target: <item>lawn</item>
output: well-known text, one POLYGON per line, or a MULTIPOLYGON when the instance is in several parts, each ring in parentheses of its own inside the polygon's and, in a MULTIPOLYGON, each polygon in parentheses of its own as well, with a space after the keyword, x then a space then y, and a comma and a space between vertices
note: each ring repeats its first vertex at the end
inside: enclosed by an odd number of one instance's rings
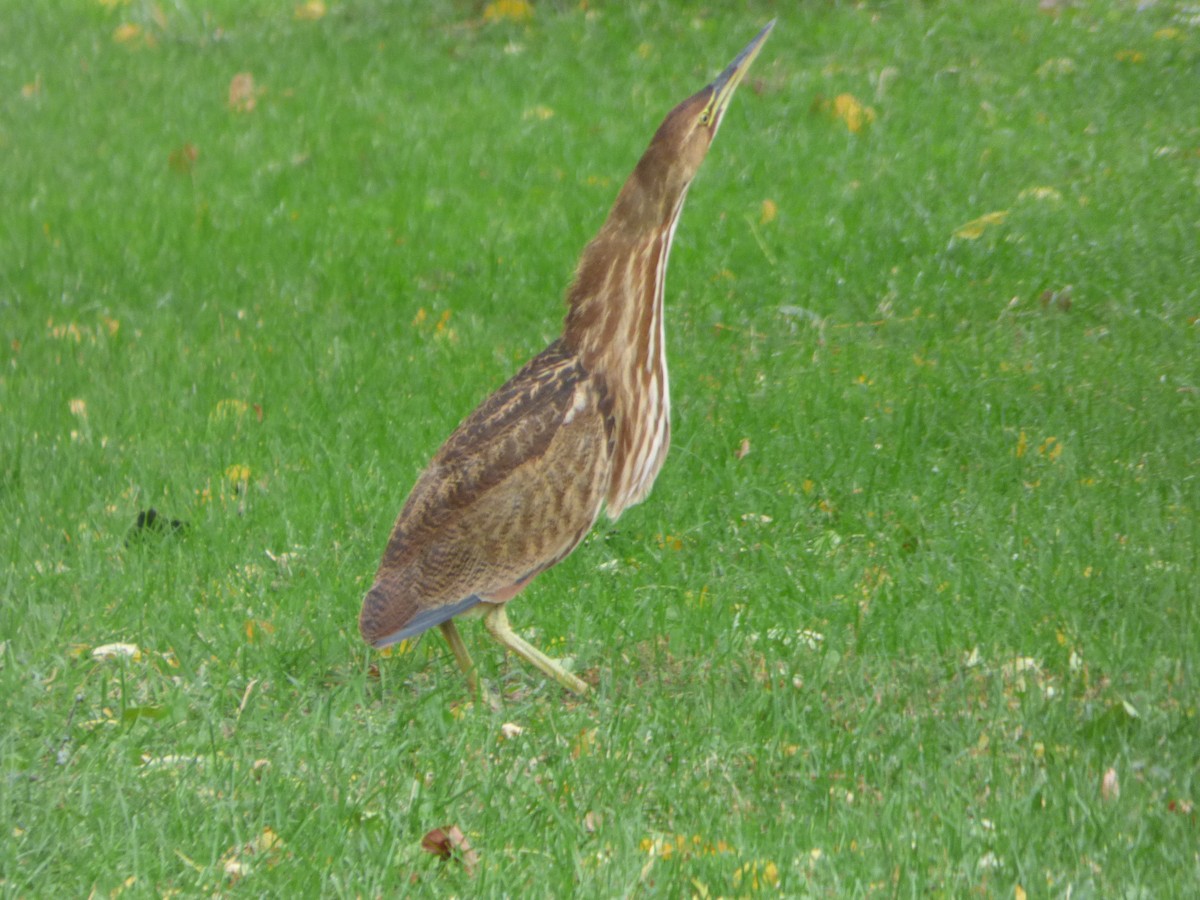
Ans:
POLYGON ((1200 588, 1200 9, 1187 2, 886 2, 610 3, 72 1, 3 4, 0 25, 0 891, 6 896, 1156 897, 1194 896, 1200 881, 1200 588), (734 101, 682 215, 666 287, 674 447, 650 499, 607 524, 511 604, 513 626, 596 686, 580 700, 501 650, 476 623, 461 629, 502 709, 476 705, 438 635, 380 654, 361 643, 356 618, 398 509, 428 458, 463 415, 558 334, 573 265, 667 110, 706 83, 774 16, 780 21, 734 101))

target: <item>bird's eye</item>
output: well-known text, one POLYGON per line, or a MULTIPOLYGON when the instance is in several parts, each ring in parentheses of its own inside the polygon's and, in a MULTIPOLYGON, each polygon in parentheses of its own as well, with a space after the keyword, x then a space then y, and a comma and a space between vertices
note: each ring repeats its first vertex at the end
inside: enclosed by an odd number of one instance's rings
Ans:
POLYGON ((699 120, 700 124, 706 126, 712 123, 712 110, 710 108, 703 111, 699 120))

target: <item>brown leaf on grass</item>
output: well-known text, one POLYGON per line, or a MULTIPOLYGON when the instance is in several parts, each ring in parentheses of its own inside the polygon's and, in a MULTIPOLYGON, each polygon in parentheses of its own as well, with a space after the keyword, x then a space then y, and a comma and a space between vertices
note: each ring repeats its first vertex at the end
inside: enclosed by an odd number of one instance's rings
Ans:
POLYGON ((735 451, 735 457, 740 460, 745 458, 751 451, 751 443, 749 438, 743 438, 737 451, 735 451))
POLYGON ((427 833, 421 840, 421 849, 444 860, 455 859, 462 865, 468 876, 474 877, 479 864, 479 857, 458 827, 453 825, 443 828, 436 828, 427 833))
POLYGON ((1063 312, 1067 312, 1071 309, 1072 301, 1072 285, 1069 284, 1058 290, 1045 289, 1039 297, 1039 301, 1044 309, 1056 308, 1063 312))
POLYGON ((242 72, 234 75, 230 82, 228 94, 228 106, 235 112, 247 113, 253 111, 256 105, 259 92, 255 85, 253 77, 249 72, 242 72))
POLYGON ((590 756, 595 754, 599 747, 598 732, 597 728, 584 728, 579 733, 572 747, 571 754, 572 759, 590 756))
POLYGON ((171 170, 181 174, 187 174, 191 173, 198 158, 199 152, 195 145, 189 142, 182 145, 169 152, 168 163, 171 170))
POLYGON ((274 634, 275 630, 274 624, 267 620, 251 618, 246 620, 244 624, 244 630, 248 643, 253 643, 261 639, 262 635, 270 635, 274 634))
POLYGON ((282 862, 286 855, 284 843, 273 829, 267 825, 262 832, 247 843, 230 848, 221 859, 222 871, 234 884, 251 871, 253 862, 263 862, 270 869, 282 862))
POLYGON ((133 23, 122 23, 113 31, 113 40, 117 43, 129 44, 137 42, 143 35, 143 30, 140 25, 133 23))
POLYGON ((1102 778, 1100 791, 1101 797, 1104 801, 1111 801, 1120 797, 1120 789, 1119 778, 1115 769, 1110 767, 1104 774, 1102 778))

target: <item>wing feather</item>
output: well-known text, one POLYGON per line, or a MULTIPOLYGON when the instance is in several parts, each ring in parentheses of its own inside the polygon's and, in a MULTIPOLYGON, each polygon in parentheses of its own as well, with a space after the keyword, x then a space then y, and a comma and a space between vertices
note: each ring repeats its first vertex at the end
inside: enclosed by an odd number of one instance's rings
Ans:
POLYGON ((448 438, 416 483, 396 522, 373 587, 364 600, 360 626, 367 641, 379 646, 446 620, 478 601, 510 594, 569 553, 587 533, 599 512, 611 470, 613 420, 606 387, 555 341, 470 414, 448 438))

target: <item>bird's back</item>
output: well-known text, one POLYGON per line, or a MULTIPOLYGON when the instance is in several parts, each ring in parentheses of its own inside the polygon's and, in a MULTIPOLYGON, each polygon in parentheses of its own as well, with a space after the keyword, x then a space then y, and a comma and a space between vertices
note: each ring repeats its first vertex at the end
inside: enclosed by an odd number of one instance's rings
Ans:
POLYGON ((373 586, 364 599, 359 626, 366 641, 378 647, 417 634, 481 602, 506 600, 532 578, 564 557, 581 541, 597 517, 609 484, 616 428, 608 389, 602 378, 585 370, 578 358, 555 341, 468 416, 442 446, 415 485, 396 522, 373 586))

